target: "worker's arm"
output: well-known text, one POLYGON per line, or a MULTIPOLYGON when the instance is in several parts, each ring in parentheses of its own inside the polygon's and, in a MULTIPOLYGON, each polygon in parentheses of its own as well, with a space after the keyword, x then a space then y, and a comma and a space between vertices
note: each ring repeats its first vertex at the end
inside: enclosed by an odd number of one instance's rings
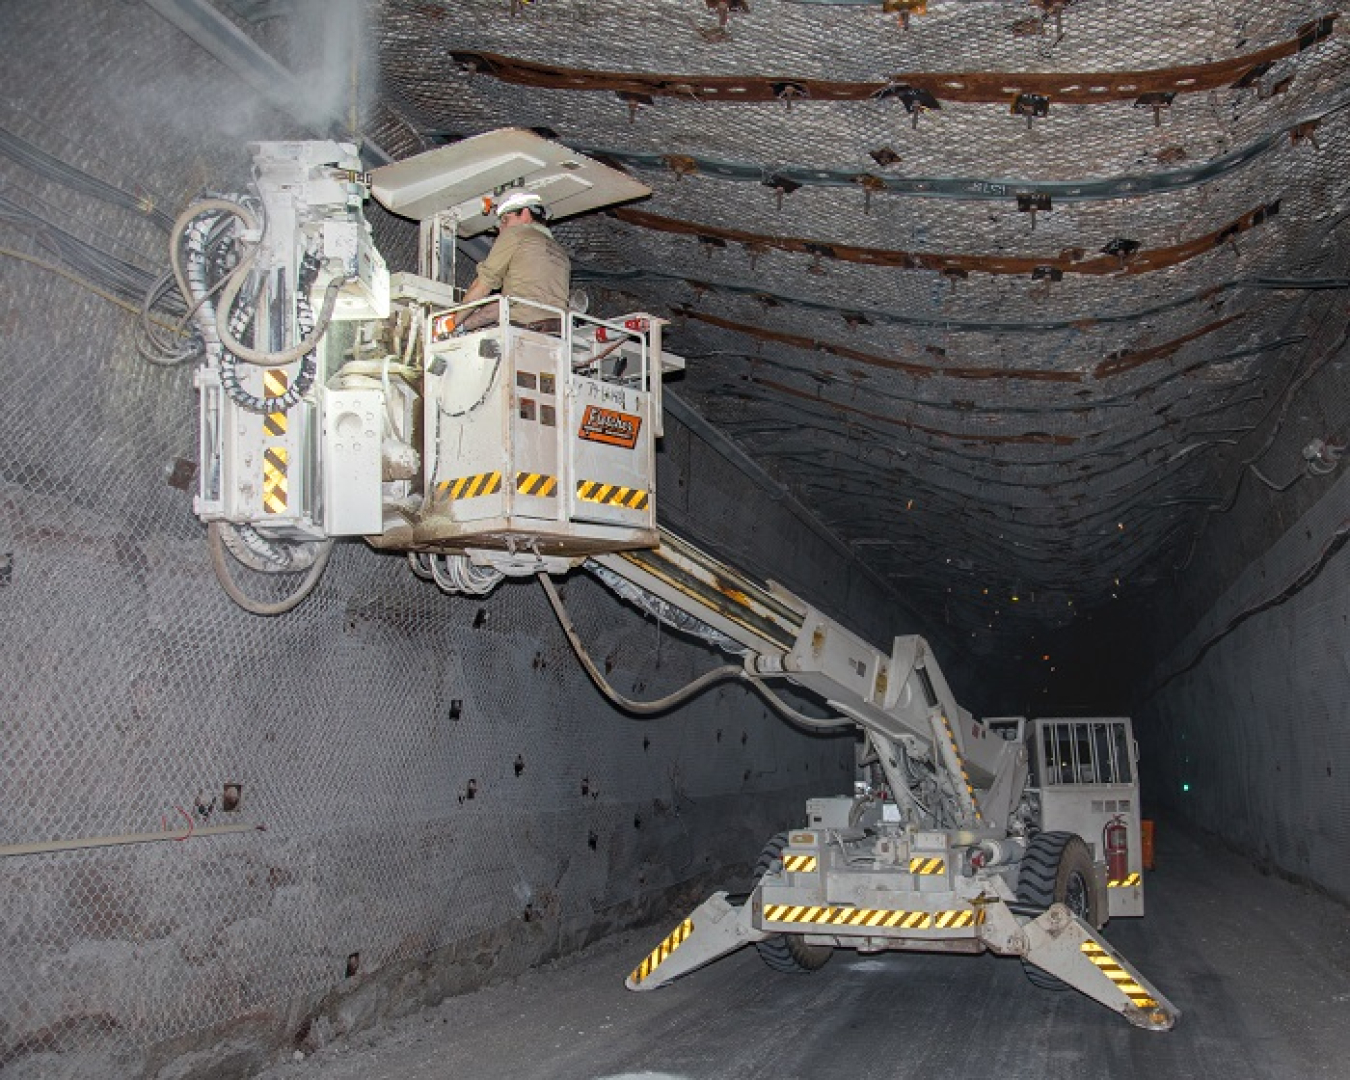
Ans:
POLYGON ((466 293, 463 301, 467 303, 482 299, 492 292, 502 288, 511 259, 519 243, 519 237, 513 236, 515 229, 503 229, 486 257, 479 263, 475 280, 466 293))
POLYGON ((490 286, 480 277, 474 281, 465 293, 461 302, 466 304, 471 303, 484 298, 491 292, 490 286))

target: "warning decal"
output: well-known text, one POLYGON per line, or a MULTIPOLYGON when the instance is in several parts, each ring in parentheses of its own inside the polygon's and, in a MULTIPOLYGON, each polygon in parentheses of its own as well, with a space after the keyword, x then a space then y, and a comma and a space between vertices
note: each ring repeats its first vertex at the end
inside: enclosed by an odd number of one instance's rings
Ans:
POLYGON ((635 447, 641 423, 639 416, 590 405, 585 409, 578 435, 580 439, 595 441, 630 449, 635 447))

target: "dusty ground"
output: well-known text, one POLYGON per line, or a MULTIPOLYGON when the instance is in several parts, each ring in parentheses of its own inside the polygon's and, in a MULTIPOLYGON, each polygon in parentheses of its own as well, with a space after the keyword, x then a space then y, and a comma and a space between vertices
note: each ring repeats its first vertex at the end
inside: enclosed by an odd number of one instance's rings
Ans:
POLYGON ((1149 1080, 1344 1080, 1350 1073, 1345 1037, 1350 1024, 1350 912, 1324 897, 1261 872, 1201 836, 1166 830, 1160 837, 1159 869, 1148 877, 1149 917, 1111 924, 1107 937, 1184 1011, 1177 1029, 1165 1035, 1140 1031, 1079 994, 1041 991, 1028 984, 1015 960, 894 953, 873 958, 840 951, 822 971, 806 977, 774 974, 748 948, 658 992, 637 994, 623 989, 622 978, 664 933, 664 928, 614 938, 514 982, 453 999, 387 1029, 325 1048, 304 1060, 283 1062, 265 1074, 265 1080, 728 1080, 893 1080, 897 1078, 1033 1080, 1140 1077, 1149 1080))

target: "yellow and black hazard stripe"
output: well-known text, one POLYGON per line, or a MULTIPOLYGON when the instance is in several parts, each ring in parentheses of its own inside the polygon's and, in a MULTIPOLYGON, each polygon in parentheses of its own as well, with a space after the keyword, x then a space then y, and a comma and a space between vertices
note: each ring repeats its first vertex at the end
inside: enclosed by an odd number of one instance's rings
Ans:
MULTIPOLYGON (((264 397, 269 400, 284 397, 289 387, 289 380, 285 371, 274 369, 265 369, 263 375, 264 397)), ((281 411, 265 414, 264 423, 264 433, 270 437, 286 435, 288 424, 287 414, 281 411)))
POLYGON ((945 859, 938 857, 932 857, 914 856, 909 861, 909 873, 916 875, 937 875, 945 873, 945 859))
POLYGON ((438 494, 450 501, 492 495, 500 492, 502 479, 500 472, 488 472, 442 481, 437 488, 438 494))
POLYGON ((915 911, 823 906, 801 906, 770 904, 763 907, 764 921, 779 923, 806 923, 825 926, 899 929, 955 929, 973 926, 983 922, 983 912, 970 909, 960 909, 941 911, 915 911))
POLYGON ((515 488, 518 493, 538 497, 555 497, 557 488, 557 477, 548 475, 529 472, 518 472, 515 476, 515 488))
POLYGON ((790 873, 811 873, 816 872, 818 865, 817 857, 813 855, 783 855, 783 870, 790 873))
POLYGON ((582 480, 577 482, 576 489, 577 496, 583 501, 620 507, 632 510, 642 510, 647 507, 649 500, 649 491, 602 483, 598 481, 582 480))
POLYGON ((1142 1009, 1155 1008, 1159 1003, 1097 942, 1089 940, 1082 943, 1081 950, 1094 965, 1106 975, 1133 1004, 1142 1009))
POLYGON ((970 909, 957 909, 937 912, 933 912, 933 927, 939 929, 954 929, 968 927, 982 923, 984 919, 984 910, 977 911, 970 909))
POLYGON ((634 985, 643 981, 681 945, 693 932, 692 920, 686 919, 657 946, 631 973, 630 979, 634 985))
MULTIPOLYGON (((262 503, 264 512, 270 514, 284 513, 288 506, 288 475, 289 453, 286 446, 268 445, 264 448, 263 463, 262 503)), ((289 384, 288 375, 283 370, 265 369, 263 373, 264 398, 268 400, 280 398, 286 394, 289 384)), ((263 425, 264 436, 268 439, 284 438, 288 429, 288 416, 283 410, 264 414, 263 425)))
POLYGON ((1128 874, 1125 878, 1116 880, 1108 880, 1108 888, 1118 888, 1135 887, 1141 884, 1141 875, 1137 872, 1128 874))
POLYGON ((765 921, 780 923, 804 923, 835 926, 926 929, 931 925, 931 912, 822 906, 774 905, 764 905, 763 914, 765 921))
POLYGON ((982 815, 977 798, 964 761, 960 753, 956 738, 947 715, 943 711, 941 718, 946 730, 954 757, 959 767, 965 784, 976 821, 982 821, 982 815))
POLYGON ((283 513, 287 509, 288 501, 288 450, 284 447, 270 447, 265 450, 263 458, 263 491, 262 496, 263 508, 266 513, 275 514, 283 513))

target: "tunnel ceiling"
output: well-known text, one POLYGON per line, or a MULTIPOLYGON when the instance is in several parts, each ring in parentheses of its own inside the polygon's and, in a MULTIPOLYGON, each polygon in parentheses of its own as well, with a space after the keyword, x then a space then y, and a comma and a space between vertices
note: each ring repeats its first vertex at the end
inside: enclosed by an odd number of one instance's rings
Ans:
MULTIPOLYGON (((624 168, 653 188, 651 199, 559 226, 582 280, 607 312, 641 309, 671 317, 670 346, 690 361, 675 389, 843 537, 867 564, 964 637, 1064 628, 1165 583, 1209 511, 1228 498, 1251 457, 1280 422, 1290 389, 1317 363, 1317 328, 1342 316, 1350 88, 1345 21, 1327 0, 1253 4, 1016 0, 733 2, 661 0, 448 3, 388 0, 373 6, 380 99, 370 134, 400 155, 500 126, 533 127, 624 168)), ((1295 448, 1278 462, 1285 473, 1303 466, 1295 448)))

